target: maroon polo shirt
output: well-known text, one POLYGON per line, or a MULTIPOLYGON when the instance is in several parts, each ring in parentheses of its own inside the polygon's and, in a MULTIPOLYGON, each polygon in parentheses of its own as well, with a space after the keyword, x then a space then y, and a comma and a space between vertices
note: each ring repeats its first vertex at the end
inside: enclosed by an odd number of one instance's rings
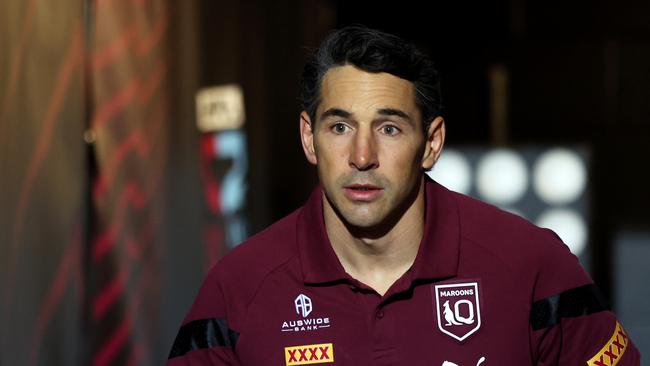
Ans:
POLYGON ((640 365, 640 355, 613 313, 608 310, 589 277, 566 247, 552 231, 539 228, 518 217, 471 198, 450 191, 426 178, 426 208, 424 234, 413 266, 382 296, 347 274, 333 251, 324 226, 321 190, 317 188, 303 207, 237 247, 217 264, 207 277, 177 336, 168 360, 168 365, 293 365, 316 364, 360 365, 502 366, 507 365, 640 365))

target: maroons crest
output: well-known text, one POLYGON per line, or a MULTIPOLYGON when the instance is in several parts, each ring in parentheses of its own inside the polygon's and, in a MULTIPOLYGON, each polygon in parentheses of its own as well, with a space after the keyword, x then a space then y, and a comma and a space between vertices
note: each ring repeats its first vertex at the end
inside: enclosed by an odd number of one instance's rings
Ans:
POLYGON ((435 305, 438 328, 444 333, 459 341, 463 341, 478 330, 481 325, 481 318, 479 290, 478 282, 460 283, 435 285, 433 292, 435 299, 435 305))

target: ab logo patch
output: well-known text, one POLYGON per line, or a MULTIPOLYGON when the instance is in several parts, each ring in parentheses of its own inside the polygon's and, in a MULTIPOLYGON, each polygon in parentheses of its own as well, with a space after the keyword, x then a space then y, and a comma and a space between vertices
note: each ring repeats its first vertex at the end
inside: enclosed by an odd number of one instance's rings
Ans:
POLYGON ((468 282, 466 283, 460 283, 436 285, 432 291, 435 298, 435 309, 437 320, 439 330, 455 339, 462 342, 481 327, 481 316, 479 290, 478 282, 468 282))

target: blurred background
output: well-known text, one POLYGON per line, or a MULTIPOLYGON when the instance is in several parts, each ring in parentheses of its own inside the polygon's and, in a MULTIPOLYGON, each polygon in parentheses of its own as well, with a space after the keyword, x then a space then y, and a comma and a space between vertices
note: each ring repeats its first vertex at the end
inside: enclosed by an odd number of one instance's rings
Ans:
POLYGON ((646 1, 576 1, 500 0, 471 4, 446 1, 416 2, 257 0, 240 1, 86 0, 2 0, 0 10, 0 365, 156 365, 164 362, 180 324, 209 268, 233 246, 300 206, 316 183, 316 173, 303 157, 298 138, 298 81, 304 60, 331 28, 359 22, 412 40, 435 60, 441 73, 448 136, 445 154, 430 174, 450 188, 484 199, 558 232, 604 292, 641 351, 650 351, 650 212, 650 159, 650 4, 646 1))

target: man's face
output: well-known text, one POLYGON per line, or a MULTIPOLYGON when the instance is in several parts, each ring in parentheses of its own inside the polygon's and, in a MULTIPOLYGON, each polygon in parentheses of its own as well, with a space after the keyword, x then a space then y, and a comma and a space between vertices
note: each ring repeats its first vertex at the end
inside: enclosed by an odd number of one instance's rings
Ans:
POLYGON ((386 73, 369 73, 347 65, 330 69, 325 75, 321 89, 321 101, 316 113, 316 122, 312 123, 305 111, 301 115, 301 131, 304 149, 309 161, 317 166, 320 181, 329 204, 347 224, 360 228, 377 227, 407 208, 420 186, 422 179, 422 168, 431 168, 436 159, 444 138, 444 125, 440 117, 428 131, 435 131, 436 126, 442 130, 440 141, 434 141, 429 133, 425 134, 422 130, 421 112, 415 103, 415 90, 411 82, 386 73))

